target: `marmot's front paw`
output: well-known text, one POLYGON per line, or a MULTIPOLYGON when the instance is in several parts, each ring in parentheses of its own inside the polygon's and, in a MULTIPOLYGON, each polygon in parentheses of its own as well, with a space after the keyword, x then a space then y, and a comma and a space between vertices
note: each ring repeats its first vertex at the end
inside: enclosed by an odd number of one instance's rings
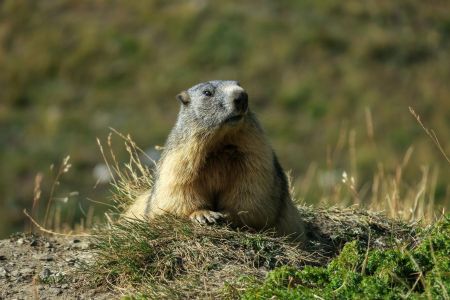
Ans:
POLYGON ((191 213, 189 217, 193 221, 201 224, 216 223, 218 220, 226 217, 226 215, 219 212, 216 212, 208 210, 199 210, 192 213, 191 213))

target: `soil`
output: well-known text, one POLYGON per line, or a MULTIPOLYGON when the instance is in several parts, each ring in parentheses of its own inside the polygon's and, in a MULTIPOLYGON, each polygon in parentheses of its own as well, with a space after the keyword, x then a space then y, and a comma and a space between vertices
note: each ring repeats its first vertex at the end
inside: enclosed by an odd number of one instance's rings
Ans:
POLYGON ((99 288, 87 283, 88 281, 79 267, 93 258, 91 246, 87 238, 61 237, 46 237, 33 235, 17 234, 8 239, 0 240, 0 299, 111 299, 119 297, 103 287, 99 288))

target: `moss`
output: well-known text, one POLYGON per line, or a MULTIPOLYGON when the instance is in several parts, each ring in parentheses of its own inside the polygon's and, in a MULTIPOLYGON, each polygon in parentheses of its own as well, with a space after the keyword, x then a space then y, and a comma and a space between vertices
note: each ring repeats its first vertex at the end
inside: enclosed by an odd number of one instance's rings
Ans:
POLYGON ((284 299, 314 299, 318 296, 327 299, 398 299, 408 296, 414 299, 428 298, 437 299, 448 299, 450 291, 450 215, 448 215, 435 224, 420 237, 420 243, 415 246, 400 245, 391 249, 372 249, 366 250, 359 241, 353 241, 346 244, 339 255, 335 258, 325 267, 319 267, 309 266, 299 269, 284 267, 276 269, 270 272, 262 284, 250 286, 242 295, 242 299, 253 299, 268 298, 275 296, 284 299))

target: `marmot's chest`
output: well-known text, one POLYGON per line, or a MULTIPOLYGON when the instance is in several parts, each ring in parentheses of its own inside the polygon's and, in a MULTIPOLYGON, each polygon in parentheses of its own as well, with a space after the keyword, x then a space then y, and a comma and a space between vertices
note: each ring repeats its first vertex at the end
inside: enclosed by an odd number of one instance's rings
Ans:
POLYGON ((217 150, 213 151, 206 156, 205 164, 205 168, 217 167, 221 167, 222 165, 237 164, 242 164, 245 156, 243 152, 235 145, 227 144, 217 150))
MULTIPOLYGON (((270 162, 263 159, 258 154, 242 151, 236 146, 228 145, 218 151, 213 152, 206 158, 205 163, 199 174, 198 189, 207 202, 207 208, 216 211, 227 212, 233 223, 238 224, 242 223, 251 227, 261 228, 268 224, 272 224, 272 218, 276 215, 273 201, 265 201, 266 198, 252 195, 257 195, 273 184, 273 171, 269 164, 270 162), (249 211, 252 211, 251 215, 245 216, 249 211), (247 191, 253 191, 250 195, 247 191)), ((270 190, 263 195, 270 195, 270 190)))
POLYGON ((247 163, 249 156, 240 150, 236 145, 226 145, 225 146, 208 154, 206 158, 203 166, 199 171, 199 183, 210 193, 215 194, 220 193, 230 188, 239 177, 246 173, 247 163))

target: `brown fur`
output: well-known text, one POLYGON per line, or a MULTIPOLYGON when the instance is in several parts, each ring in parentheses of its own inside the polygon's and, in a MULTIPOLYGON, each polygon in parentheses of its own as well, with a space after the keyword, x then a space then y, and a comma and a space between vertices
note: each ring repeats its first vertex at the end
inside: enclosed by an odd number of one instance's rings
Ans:
POLYGON ((187 142, 165 153, 158 166, 157 173, 158 177, 151 197, 147 194, 137 200, 128 212, 127 216, 142 214, 149 202, 148 217, 153 218, 158 215, 169 213, 182 217, 187 217, 200 213, 211 211, 217 211, 224 212, 231 223, 240 226, 245 226, 260 230, 274 228, 279 235, 293 234, 297 238, 301 238, 304 231, 303 225, 296 209, 289 196, 280 203, 273 200, 274 178, 275 169, 272 150, 265 137, 253 123, 245 122, 239 129, 229 132, 225 129, 218 134, 206 138, 200 134, 192 138, 187 142))

